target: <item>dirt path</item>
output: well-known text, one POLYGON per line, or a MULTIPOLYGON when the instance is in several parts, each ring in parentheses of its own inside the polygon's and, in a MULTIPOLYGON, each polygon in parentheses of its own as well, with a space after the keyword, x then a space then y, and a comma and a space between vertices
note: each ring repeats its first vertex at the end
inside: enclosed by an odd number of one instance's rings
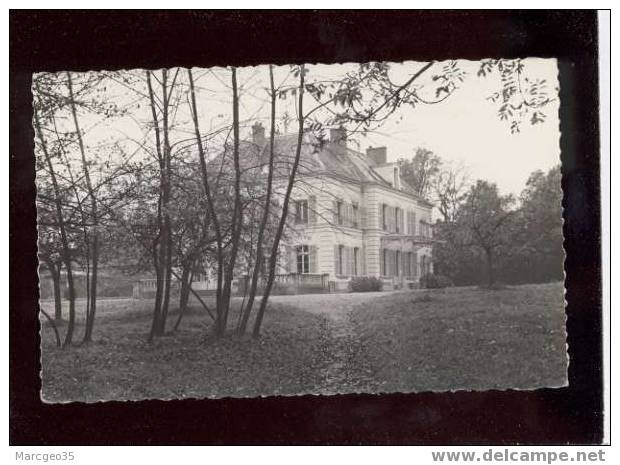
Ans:
POLYGON ((325 294, 294 296, 275 296, 272 301, 294 306, 305 311, 320 315, 325 319, 326 333, 323 350, 327 361, 322 377, 324 381, 322 386, 317 386, 316 391, 323 394, 338 394, 364 392, 371 392, 377 388, 375 378, 366 356, 364 342, 357 333, 350 317, 351 313, 355 311, 356 305, 374 298, 387 295, 383 293, 367 293, 365 294, 325 294))

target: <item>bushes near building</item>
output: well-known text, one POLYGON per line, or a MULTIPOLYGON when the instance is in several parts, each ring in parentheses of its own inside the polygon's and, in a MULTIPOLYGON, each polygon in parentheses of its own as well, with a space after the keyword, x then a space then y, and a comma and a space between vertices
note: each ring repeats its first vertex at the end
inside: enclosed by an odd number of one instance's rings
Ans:
POLYGON ((350 280, 349 287, 352 292, 370 292, 381 291, 383 286, 382 282, 379 278, 373 277, 354 277, 350 280))
POLYGON ((425 288, 444 288, 453 286, 453 283, 451 279, 444 275, 436 274, 432 273, 428 273, 420 276, 420 287, 425 288))

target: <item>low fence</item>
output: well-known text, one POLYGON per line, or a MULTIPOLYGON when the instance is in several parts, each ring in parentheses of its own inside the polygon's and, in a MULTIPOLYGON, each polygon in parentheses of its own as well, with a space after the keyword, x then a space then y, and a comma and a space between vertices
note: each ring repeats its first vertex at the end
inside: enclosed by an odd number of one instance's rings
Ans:
MULTIPOLYGON (((308 274, 286 273, 276 275, 272 289, 272 295, 280 295, 314 293, 345 292, 350 291, 349 278, 331 279, 329 274, 308 274)), ((133 289, 133 299, 149 299, 155 297, 156 287, 156 279, 143 279, 135 282, 133 289)), ((387 291, 418 287, 418 282, 416 278, 388 277, 380 277, 383 284, 383 290, 387 291)), ((198 281, 192 282, 192 289, 202 296, 213 295, 216 290, 216 283, 213 279, 209 281, 198 281)), ((247 275, 233 280, 232 291, 233 295, 244 295, 250 284, 250 279, 247 275)), ((178 295, 180 287, 179 282, 173 278, 171 285, 172 295, 178 295)), ((257 291, 260 295, 265 284, 265 280, 260 280, 257 291)))
MULTIPOLYGON (((271 293, 275 295, 282 294, 315 293, 326 292, 330 292, 330 287, 329 274, 276 274, 271 293)), ((133 288, 133 298, 138 299, 151 299, 155 297, 157 279, 142 279, 135 282, 133 288)), ((215 293, 216 289, 216 282, 212 280, 210 281, 198 281, 192 282, 192 289, 200 295, 210 295, 215 293)), ((250 284, 250 280, 248 276, 244 276, 233 280, 232 286, 232 293, 238 295, 243 295, 250 284)), ((172 296, 177 296, 180 288, 178 280, 173 279, 171 285, 172 296)), ((260 293, 266 281, 263 280, 259 282, 258 291, 260 293)))
MULTIPOLYGON (((281 294, 320 293, 330 291, 330 287, 329 274, 306 274, 288 273, 286 274, 276 274, 272 290, 272 294, 276 295, 281 294)), ((247 275, 238 280, 239 293, 243 294, 250 283, 250 279, 247 275)), ((266 283, 263 279, 259 284, 259 293, 266 283)))

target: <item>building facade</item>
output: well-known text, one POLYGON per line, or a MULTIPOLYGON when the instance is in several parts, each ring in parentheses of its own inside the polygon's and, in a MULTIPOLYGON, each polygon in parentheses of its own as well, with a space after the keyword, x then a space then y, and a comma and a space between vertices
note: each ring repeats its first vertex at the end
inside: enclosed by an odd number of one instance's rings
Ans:
MULTIPOLYGON (((387 162, 387 151, 386 147, 370 148, 364 154, 348 147, 345 129, 331 129, 329 142, 320 144, 310 138, 304 142, 299 170, 293 190, 286 237, 280 248, 279 266, 281 274, 312 275, 328 276, 331 287, 336 290, 346 289, 351 278, 358 276, 370 276, 382 279, 386 290, 417 286, 421 275, 432 271, 432 251, 431 204, 419 196, 401 179, 399 164, 387 162)), ((254 143, 261 144, 264 139, 264 129, 256 124, 253 128, 254 143)), ((278 140, 281 152, 287 145, 286 140, 278 140)))

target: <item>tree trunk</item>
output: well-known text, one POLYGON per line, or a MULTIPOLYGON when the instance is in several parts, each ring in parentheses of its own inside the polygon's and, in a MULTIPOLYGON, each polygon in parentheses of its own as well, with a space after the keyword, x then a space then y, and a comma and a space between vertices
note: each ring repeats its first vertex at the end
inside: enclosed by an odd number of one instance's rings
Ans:
POLYGON ((96 313, 97 294, 98 274, 98 268, 99 250, 97 226, 95 226, 95 230, 93 234, 92 251, 92 264, 90 280, 90 318, 87 322, 84 338, 84 342, 91 342, 96 313))
POLYGON ((57 322, 62 320, 62 305, 61 282, 61 263, 54 263, 51 259, 45 258, 44 259, 46 266, 50 273, 52 279, 54 302, 54 318, 57 322))
POLYGON ((174 331, 176 331, 180 324, 187 307, 191 287, 191 283, 193 278, 193 271, 192 273, 193 264, 190 263, 183 267, 180 283, 179 308, 179 314, 176 322, 174 327, 174 331))
POLYGON ((60 277, 61 269, 60 264, 58 264, 55 272, 52 272, 53 287, 55 311, 54 312, 54 318, 57 322, 62 320, 62 303, 61 284, 60 277))
POLYGON ((231 249, 228 262, 225 273, 225 277, 222 294, 221 308, 218 311, 215 329, 216 336, 221 336, 226 332, 228 316, 230 309, 232 286, 242 226, 242 211, 240 185, 241 177, 241 171, 239 159, 239 102, 237 82, 236 68, 232 67, 232 74, 233 106, 233 160, 235 176, 234 187, 234 198, 233 219, 231 227, 231 249))
MULTIPOLYGON (((64 262, 67 275, 67 282, 69 293, 69 319, 67 331, 63 345, 64 348, 71 346, 75 323, 75 291, 72 271, 71 254, 62 207, 60 191, 56 177, 54 167, 48 152, 46 142, 42 130, 37 108, 35 105, 34 112, 34 120, 38 137, 40 141, 42 150, 50 173, 54 195, 54 202, 60 231, 62 248, 62 257, 64 262)), ((37 88, 38 92, 40 96, 40 89, 37 88)))
POLYGON ((489 288, 493 287, 495 281, 494 268, 494 264, 493 249, 484 249, 486 257, 487 265, 487 283, 489 288))
POLYGON ((162 110, 163 134, 164 179, 163 202, 164 226, 164 252, 162 253, 163 261, 164 295, 163 295, 161 312, 158 330, 157 332, 160 336, 164 334, 171 295, 172 273, 172 229, 171 220, 169 212, 169 205, 171 194, 171 150, 169 140, 169 123, 168 119, 169 115, 168 82, 167 69, 162 69, 162 86, 163 106, 162 110))
POLYGON ((209 210, 209 215, 215 231, 216 239, 217 271, 216 310, 215 322, 214 327, 218 328, 218 317, 222 304, 222 292, 224 259, 223 252, 223 240, 219 220, 215 209, 215 205, 209 184, 206 160, 197 114, 197 108, 195 94, 195 88, 191 69, 187 69, 190 87, 190 99, 192 110, 192 117, 194 125, 195 135, 198 148, 200 163, 202 181, 209 210))
POLYGON ((260 329, 269 297, 275 278, 277 252, 287 219, 289 203, 301 154, 301 150, 303 141, 304 125, 303 100, 304 90, 305 69, 302 64, 300 71, 300 83, 298 93, 298 134, 295 158, 293 164, 283 203, 283 208, 274 240, 271 251, 271 257, 268 277, 261 302, 254 325, 253 332, 253 337, 257 338, 260 334, 260 329))
POLYGON ((165 251, 162 245, 165 241, 162 235, 165 236, 165 230, 163 216, 163 198, 165 187, 165 162, 162 154, 160 129, 157 114, 155 97, 152 85, 151 76, 151 72, 147 70, 146 73, 148 94, 155 135, 155 146, 158 159, 160 174, 160 183, 158 197, 158 209, 157 218, 158 232, 152 243, 152 258, 156 276, 156 291, 151 328, 148 338, 149 342, 159 333, 161 326, 161 315, 164 289, 164 275, 163 271, 165 251))
POLYGON ((60 281, 60 275, 62 264, 53 262, 50 258, 43 258, 44 263, 45 261, 45 266, 49 271, 52 278, 52 288, 54 296, 54 318, 57 322, 62 320, 62 295, 60 281))
POLYGON ((246 331, 247 326, 254 302, 257 289, 260 272, 264 258, 262 250, 264 234, 267 224, 269 216, 271 203, 271 195, 273 180, 274 150, 276 107, 276 96, 273 73, 273 67, 271 64, 269 68, 271 99, 271 115, 270 148, 267 183, 265 203, 263 214, 259 228, 257 242, 256 255, 247 303, 242 315, 242 319, 239 326, 239 333, 242 334, 246 331))
POLYGON ((55 335, 56 345, 57 347, 61 347, 61 340, 60 335, 57 328, 55 320, 50 317, 50 315, 41 308, 39 308, 41 313, 46 317, 50 324, 53 330, 55 335))
POLYGON ((90 176, 83 139, 79 124, 75 103, 71 73, 67 71, 67 83, 69 92, 70 104, 71 110, 81 156, 82 167, 91 203, 92 238, 91 245, 89 252, 92 253, 92 260, 90 272, 86 282, 87 290, 87 310, 85 332, 83 342, 86 343, 91 342, 96 310, 97 292, 98 246, 98 218, 96 194, 93 188, 90 176))

